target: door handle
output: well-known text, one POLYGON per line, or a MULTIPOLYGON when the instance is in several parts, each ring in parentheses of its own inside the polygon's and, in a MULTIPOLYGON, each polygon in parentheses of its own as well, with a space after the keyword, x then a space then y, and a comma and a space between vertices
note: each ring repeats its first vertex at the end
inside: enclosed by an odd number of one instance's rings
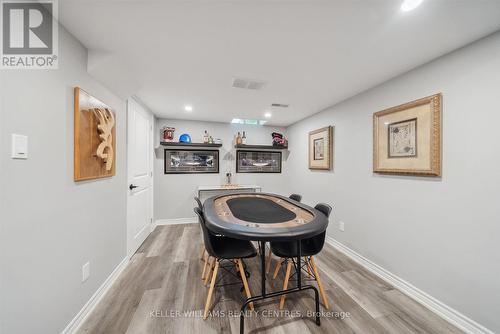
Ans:
POLYGON ((130 184, 129 189, 132 190, 135 188, 139 187, 138 186, 133 184, 130 184))

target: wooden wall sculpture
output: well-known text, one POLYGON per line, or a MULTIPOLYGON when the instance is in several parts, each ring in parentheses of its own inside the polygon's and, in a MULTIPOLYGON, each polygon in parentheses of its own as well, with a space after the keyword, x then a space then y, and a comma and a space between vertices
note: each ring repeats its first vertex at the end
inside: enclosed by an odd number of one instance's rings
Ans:
POLYGON ((75 105, 74 106, 74 180, 79 181, 115 176, 116 146, 115 114, 110 107, 105 104, 78 87, 75 87, 74 92, 75 105))

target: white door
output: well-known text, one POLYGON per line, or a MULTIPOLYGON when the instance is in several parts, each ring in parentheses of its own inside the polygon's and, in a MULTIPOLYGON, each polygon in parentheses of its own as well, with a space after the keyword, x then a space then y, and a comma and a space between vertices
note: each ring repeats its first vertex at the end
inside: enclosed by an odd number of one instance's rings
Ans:
POLYGON ((152 201, 153 197, 152 188, 152 164, 153 154, 152 133, 153 115, 133 99, 129 99, 127 111, 128 119, 128 140, 127 144, 128 152, 128 182, 127 221, 127 249, 129 257, 133 255, 149 234, 151 232, 152 218, 152 201))

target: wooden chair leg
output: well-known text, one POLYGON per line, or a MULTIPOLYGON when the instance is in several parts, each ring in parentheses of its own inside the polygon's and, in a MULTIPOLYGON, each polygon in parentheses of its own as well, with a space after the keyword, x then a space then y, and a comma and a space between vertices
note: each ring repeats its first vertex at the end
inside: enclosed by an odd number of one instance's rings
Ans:
POLYGON ((267 258, 266 269, 266 273, 269 273, 271 264, 272 253, 270 247, 269 249, 269 253, 267 258))
POLYGON ((204 258, 204 264, 203 268, 202 275, 201 279, 204 280, 205 280, 205 274, 207 266, 207 265, 209 258, 208 254, 206 254, 204 258))
POLYGON ((212 296, 215 285, 217 274, 219 266, 219 263, 216 258, 215 260, 215 264, 214 271, 213 271, 211 283, 206 302, 203 319, 205 320, 207 318, 209 309, 210 307, 212 296))
POLYGON ((308 275, 308 277, 312 277, 312 273, 311 268, 309 261, 309 259, 310 258, 306 257, 304 259, 305 262, 308 275))
POLYGON ((205 278, 204 285, 207 285, 210 278, 211 273, 212 269, 214 263, 213 263, 214 261, 217 262, 215 258, 211 257, 209 257, 208 262, 208 272, 206 274, 205 278))
POLYGON ((328 302, 324 289, 319 273, 313 258, 311 255, 309 262, 310 260, 311 265, 315 275, 320 292, 323 302, 324 305, 327 310, 329 309, 329 305, 328 302))
MULTIPOLYGON (((290 260, 288 260, 285 277, 283 286, 283 290, 286 290, 287 288, 290 275, 290 273, 292 266, 292 261, 290 260)), ((282 295, 280 301, 279 308, 280 310, 283 309, 286 295, 282 295)))
MULTIPOLYGON (((244 272, 243 264, 240 258, 237 261, 239 269, 240 276, 241 276, 246 294, 247 298, 253 297, 251 295, 251 294, 247 280, 245 270, 244 272)), ((249 306, 252 311, 254 310, 254 308, 253 303, 250 303, 249 306)))
POLYGON ((273 276, 273 280, 274 279, 276 278, 278 274, 282 264, 284 261, 284 260, 282 257, 278 262, 275 269, 273 276))

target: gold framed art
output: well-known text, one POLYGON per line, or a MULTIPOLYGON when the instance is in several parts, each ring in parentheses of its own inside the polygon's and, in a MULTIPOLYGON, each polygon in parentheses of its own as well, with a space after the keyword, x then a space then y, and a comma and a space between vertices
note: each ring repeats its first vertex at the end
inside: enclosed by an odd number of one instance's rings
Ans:
POLYGON ((318 170, 331 170, 332 166, 333 146, 333 126, 329 126, 313 131, 309 132, 309 169, 318 170))
POLYGON ((425 176, 441 176, 441 138, 442 94, 436 94, 414 101, 378 112, 373 115, 373 171, 377 173, 425 176))
POLYGON ((95 179, 114 176, 116 169, 116 129, 115 125, 116 119, 116 114, 111 108, 79 87, 74 87, 74 181, 79 181, 95 179))

